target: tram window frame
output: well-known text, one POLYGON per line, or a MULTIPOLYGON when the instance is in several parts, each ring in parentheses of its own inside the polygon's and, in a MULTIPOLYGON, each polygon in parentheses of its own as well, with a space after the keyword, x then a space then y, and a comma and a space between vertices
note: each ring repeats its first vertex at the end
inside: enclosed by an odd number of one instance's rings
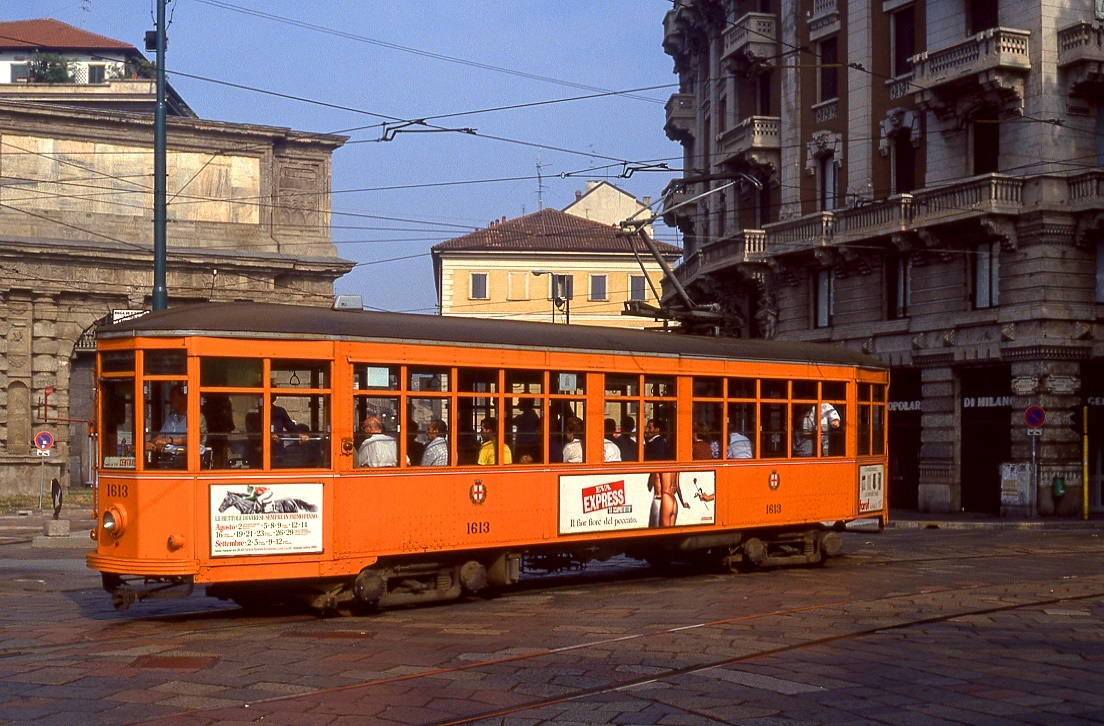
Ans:
POLYGON ((315 391, 306 392, 296 388, 294 393, 288 393, 283 389, 273 389, 269 396, 269 469, 330 469, 330 447, 332 436, 332 403, 329 395, 315 391), (270 413, 278 406, 283 408, 297 427, 296 431, 277 432, 270 413), (306 406, 292 406, 296 413, 303 411, 309 412, 310 424, 296 419, 288 409, 288 402, 303 399, 306 406))
POLYGON ((459 466, 479 465, 485 443, 482 427, 488 418, 495 420, 494 463, 483 466, 501 466, 513 463, 513 452, 504 452, 506 427, 503 418, 503 370, 499 368, 466 366, 454 368, 457 384, 454 396, 456 417, 454 432, 455 460, 459 466))
POLYGON ((626 447, 620 441, 616 442, 621 452, 623 462, 636 462, 642 459, 641 427, 640 416, 642 401, 640 394, 641 386, 641 375, 605 374, 603 384, 603 418, 613 418, 617 423, 618 437, 629 435, 634 444, 632 458, 626 458, 626 447), (627 417, 633 420, 633 429, 625 432, 623 424, 627 417))
POLYGON ((886 388, 884 384, 861 382, 858 386, 857 400, 858 404, 858 417, 857 428, 858 448, 857 452, 859 456, 881 456, 885 454, 886 429, 887 421, 886 388))
POLYGON ((764 378, 759 380, 759 389, 757 398, 759 405, 759 438, 758 445, 759 457, 765 459, 788 458, 792 456, 792 433, 790 429, 790 394, 789 381, 785 379, 764 378))
MULTIPOLYGON (((179 471, 188 469, 188 458, 191 442, 197 439, 195 428, 191 425, 193 404, 189 389, 189 381, 186 372, 182 378, 180 374, 164 375, 143 375, 141 387, 142 396, 141 417, 143 449, 142 470, 172 470, 179 471), (159 444, 154 448, 150 448, 152 442, 164 432, 167 418, 173 413, 171 407, 174 391, 182 389, 186 401, 184 444, 172 443, 163 447, 159 444)), ((205 448, 207 429, 206 422, 201 413, 199 417, 198 439, 201 455, 205 448)), ((145 370, 145 359, 151 351, 143 351, 143 370, 145 370)))
POLYGON ((253 357, 199 356, 199 383, 201 390, 221 388, 241 388, 258 389, 263 386, 264 374, 264 358, 253 357))
POLYGON ((119 375, 114 370, 110 376, 101 376, 99 381, 100 431, 101 460, 100 464, 104 469, 121 470, 134 470, 137 466, 137 445, 136 441, 137 419, 137 397, 135 393, 135 377, 132 370, 125 375, 119 375), (114 412, 123 411, 121 416, 114 412))
POLYGON ((402 373, 402 366, 362 362, 355 362, 353 366, 352 390, 354 394, 365 391, 399 391, 404 377, 402 373))
MULTIPOLYGON (((455 426, 455 419, 453 411, 453 397, 447 394, 434 396, 420 394, 416 395, 412 392, 404 398, 407 407, 406 411, 408 418, 419 426, 419 431, 426 432, 433 420, 439 420, 445 423, 447 431, 441 435, 445 438, 448 453, 446 466, 455 466, 456 456, 456 451, 453 433, 455 426), (426 411, 430 412, 428 416, 420 415, 426 411)), ((422 461, 416 461, 411 457, 408 465, 415 466, 422 466, 422 461)), ((408 444, 406 456, 410 457, 408 444)))
POLYGON ((641 416, 643 424, 638 423, 638 427, 647 432, 652 421, 658 426, 659 435, 666 440, 666 456, 656 454, 654 446, 650 456, 648 445, 650 441, 645 440, 643 446, 643 461, 673 461, 678 459, 678 439, 679 435, 677 402, 678 378, 672 375, 652 375, 644 374, 641 416))

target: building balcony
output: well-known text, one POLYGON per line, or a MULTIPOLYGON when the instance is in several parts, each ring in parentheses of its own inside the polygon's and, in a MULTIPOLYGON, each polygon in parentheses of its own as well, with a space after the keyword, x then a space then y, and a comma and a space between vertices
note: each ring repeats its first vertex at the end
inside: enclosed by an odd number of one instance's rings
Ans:
POLYGON ((693 139, 695 126, 697 118, 695 98, 694 94, 684 93, 676 93, 671 96, 666 105, 666 120, 664 131, 669 139, 680 142, 686 142, 693 139))
POLYGON ((746 229, 714 242, 708 243, 691 255, 676 269, 676 276, 685 287, 706 276, 727 271, 735 265, 760 263, 766 261, 767 235, 763 230, 754 230, 746 229))
POLYGON ((1060 71, 1066 74, 1066 81, 1069 95, 1088 99, 1097 97, 1104 92, 1104 26, 1099 22, 1082 21, 1058 31, 1058 66, 1060 71))
POLYGON ((934 111, 943 120, 960 116, 964 106, 976 104, 979 94, 995 102, 1006 111, 1022 108, 1025 78, 1031 67, 1028 52, 1029 31, 997 27, 981 32, 949 47, 928 51, 912 57, 914 98, 921 108, 934 111))
POLYGON ((840 30, 840 14, 837 0, 814 0, 812 13, 806 17, 809 28, 809 40, 816 41, 823 37, 836 33, 840 30))
POLYGON ((693 198, 694 194, 692 187, 681 180, 672 180, 664 190, 664 205, 662 215, 665 224, 671 227, 681 227, 680 222, 692 219, 696 210, 694 205, 679 206, 693 198), (671 211, 675 207, 679 207, 671 211))
POLYGON ((767 169, 771 172, 777 170, 780 164, 781 136, 781 122, 779 117, 750 116, 718 137, 716 163, 729 163, 739 160, 745 161, 750 165, 767 169))
POLYGON ((748 13, 723 31, 723 40, 722 61, 738 69, 745 68, 774 57, 778 54, 777 45, 777 20, 774 15, 763 13, 748 13))

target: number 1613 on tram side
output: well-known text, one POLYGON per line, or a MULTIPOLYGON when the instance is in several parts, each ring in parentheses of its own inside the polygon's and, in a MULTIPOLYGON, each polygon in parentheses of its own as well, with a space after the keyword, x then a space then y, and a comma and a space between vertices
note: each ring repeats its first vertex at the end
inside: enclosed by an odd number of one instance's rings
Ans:
POLYGON ((434 317, 258 304, 177 307, 101 328, 98 335, 96 549, 87 557, 118 608, 146 598, 186 595, 201 584, 209 595, 253 606, 296 604, 338 612, 448 599, 517 582, 522 571, 551 571, 621 554, 659 564, 684 560, 740 571, 768 565, 819 563, 840 552, 839 526, 860 518, 888 519, 885 485, 887 370, 877 360, 839 347, 703 337, 621 329, 434 317))

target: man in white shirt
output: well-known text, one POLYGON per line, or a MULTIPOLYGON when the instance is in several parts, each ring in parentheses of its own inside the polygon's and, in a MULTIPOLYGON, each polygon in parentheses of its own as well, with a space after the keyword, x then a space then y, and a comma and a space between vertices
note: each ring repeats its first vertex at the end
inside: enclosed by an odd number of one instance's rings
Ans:
POLYGON ((395 439, 383 433, 382 423, 378 417, 371 416, 366 418, 362 424, 362 430, 369 436, 361 443, 356 456, 356 467, 392 467, 397 466, 397 443, 395 439))

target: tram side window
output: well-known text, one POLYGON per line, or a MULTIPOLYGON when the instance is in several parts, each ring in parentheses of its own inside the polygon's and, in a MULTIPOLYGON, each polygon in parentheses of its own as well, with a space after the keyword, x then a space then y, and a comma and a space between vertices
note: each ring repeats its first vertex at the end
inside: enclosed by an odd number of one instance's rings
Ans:
POLYGON ((754 458, 757 438, 756 411, 756 405, 754 401, 748 402, 729 402, 728 407, 728 433, 727 444, 724 450, 724 459, 739 459, 754 458))
POLYGON ((794 455, 802 457, 813 457, 842 456, 845 452, 845 440, 843 434, 846 414, 845 395, 845 384, 841 382, 825 382, 818 392, 818 381, 794 381, 795 398, 813 399, 793 403, 794 439, 794 455), (823 400, 828 397, 835 400, 823 400))
POLYGON ((451 399, 443 397, 419 397, 409 399, 409 418, 418 428, 418 437, 424 437, 420 458, 415 462, 415 456, 408 445, 408 454, 411 465, 432 466, 446 466, 454 462, 451 433, 454 428, 451 399))
POLYGON ((884 386, 863 383, 859 385, 858 394, 858 455, 881 455, 885 453, 885 423, 886 419, 885 390, 884 386))
POLYGON ((275 359, 271 361, 270 374, 272 386, 280 388, 317 389, 330 387, 330 361, 309 360, 275 359))
POLYGON ((789 456, 791 448, 788 409, 788 380, 765 379, 760 382, 760 394, 761 398, 759 422, 760 428, 760 457, 765 458, 784 458, 789 456))
POLYGON ((723 434, 723 404, 719 402, 706 402, 694 401, 693 406, 693 434, 692 455, 693 459, 721 459, 721 438, 723 434))
POLYGON ((186 352, 182 350, 145 350, 143 358, 143 371, 146 376, 187 376, 187 361, 186 352))
POLYGON ((848 421, 848 413, 846 403, 846 382, 840 381, 822 381, 821 386, 821 407, 823 412, 825 405, 836 411, 834 417, 829 410, 827 425, 823 420, 823 414, 821 423, 822 435, 827 430, 827 449, 822 451, 822 455, 836 457, 844 456, 846 452, 846 441, 845 432, 848 421))
POLYGON ((202 388, 216 387, 261 388, 263 379, 263 359, 245 358, 203 357, 200 361, 200 384, 202 388))
POLYGON ((135 422, 134 381, 131 377, 121 379, 100 379, 101 403, 101 419, 102 429, 100 433, 104 468, 120 469, 121 468, 132 469, 136 467, 135 444, 135 422))
POLYGON ((201 410, 207 423, 208 432, 206 445, 208 452, 202 460, 202 466, 217 469, 258 467, 260 463, 261 437, 261 424, 258 411, 259 395, 204 392, 201 398, 201 410))
POLYGON ((544 419, 541 398, 526 396, 511 399, 510 435, 508 442, 512 441, 513 451, 517 464, 538 464, 544 462, 544 419))
POLYGON ((355 448, 354 463, 356 467, 392 467, 398 465, 398 437, 400 433, 400 410, 398 398, 366 395, 357 395, 354 399, 355 448))
POLYGON ((276 468, 323 468, 329 466, 329 454, 331 429, 329 396, 321 394, 304 395, 273 395, 270 410, 271 467, 276 468))
POLYGON ((144 433, 146 462, 147 467, 162 469, 185 469, 187 465, 188 442, 195 439, 197 431, 201 457, 206 452, 207 422, 202 413, 197 427, 188 417, 188 389, 186 379, 175 380, 146 380, 144 387, 144 413, 145 429, 144 433))
POLYGON ((583 434, 586 423, 585 401, 577 399, 555 398, 549 401, 549 461, 555 463, 568 462, 579 463, 574 455, 576 448, 573 444, 569 450, 564 448, 575 439, 582 443, 582 455, 585 462, 585 438, 583 434), (569 427, 573 427, 573 433, 569 434, 569 427))
POLYGON ((675 410, 675 378, 671 376, 644 376, 644 461, 666 461, 676 457, 678 437, 675 410))

